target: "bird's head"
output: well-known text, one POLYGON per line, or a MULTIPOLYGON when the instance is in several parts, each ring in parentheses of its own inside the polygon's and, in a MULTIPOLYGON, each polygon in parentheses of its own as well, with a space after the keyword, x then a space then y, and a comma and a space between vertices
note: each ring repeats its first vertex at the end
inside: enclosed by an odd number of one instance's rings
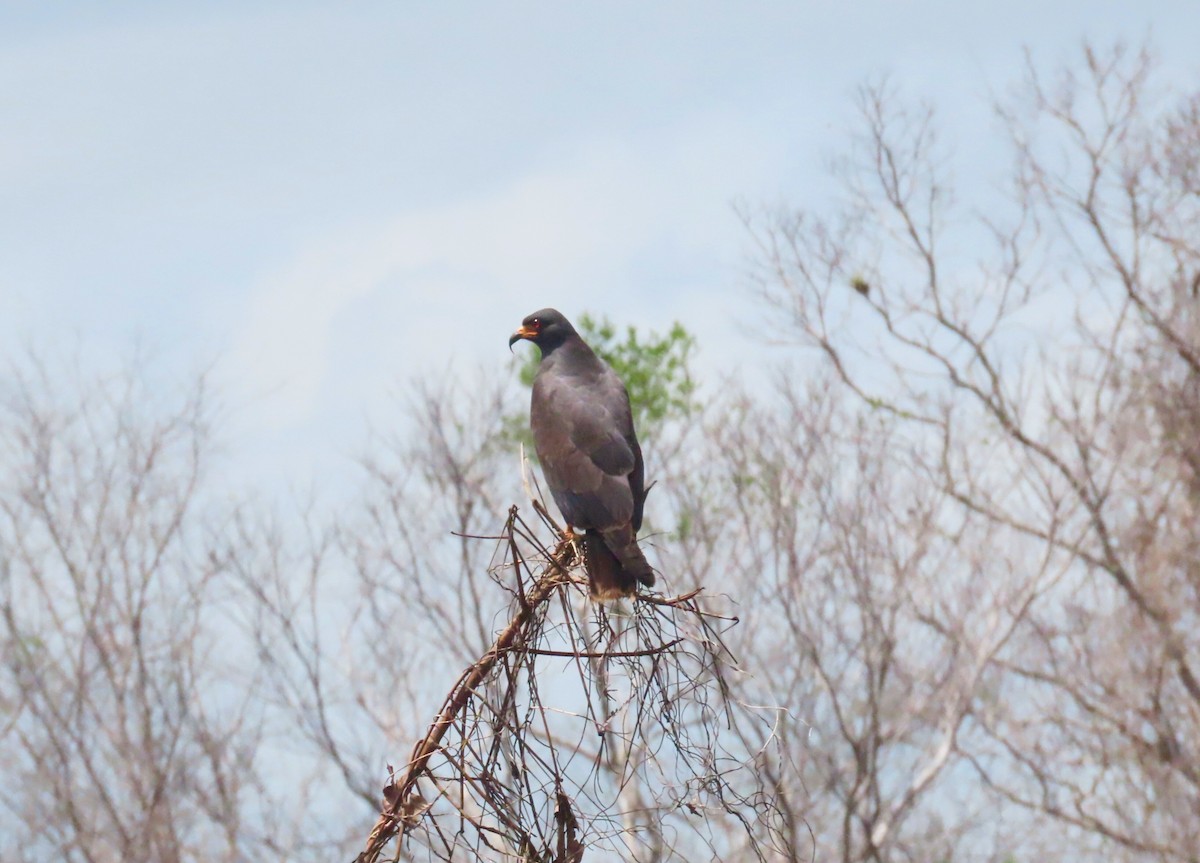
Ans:
POLYGON ((518 340, 528 340, 538 345, 544 355, 575 334, 575 330, 568 320, 556 309, 546 308, 528 315, 523 319, 522 324, 509 339, 510 350, 518 340))

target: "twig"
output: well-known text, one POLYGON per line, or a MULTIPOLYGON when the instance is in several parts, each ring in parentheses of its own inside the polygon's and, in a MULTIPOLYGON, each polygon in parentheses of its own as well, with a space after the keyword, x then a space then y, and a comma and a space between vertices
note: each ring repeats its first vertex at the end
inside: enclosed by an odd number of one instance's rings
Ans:
POLYGON ((639 657, 658 655, 683 642, 684 638, 677 638, 667 643, 650 648, 633 651, 611 651, 597 652, 565 651, 529 648, 523 648, 524 652, 532 655, 571 658, 575 657, 601 659, 639 657))

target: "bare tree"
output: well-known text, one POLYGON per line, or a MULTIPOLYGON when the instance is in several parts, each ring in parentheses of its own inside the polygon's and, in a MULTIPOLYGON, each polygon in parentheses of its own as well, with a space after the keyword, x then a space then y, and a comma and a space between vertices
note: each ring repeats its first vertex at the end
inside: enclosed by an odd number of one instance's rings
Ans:
POLYGON ((250 808, 258 798, 259 709, 249 694, 253 688, 229 675, 228 629, 220 619, 224 572, 205 544, 201 489, 212 413, 202 383, 171 401, 160 400, 146 378, 130 371, 107 378, 80 375, 64 388, 61 377, 34 363, 32 370, 14 372, 1 407, 0 436, 4 443, 4 478, 0 493, 0 692, 5 775, 0 801, 4 858, 13 860, 130 861, 241 860, 258 846, 250 808))
POLYGON ((959 843, 974 843, 972 806, 950 808, 959 734, 969 721, 973 701, 995 656, 1005 647, 1040 585, 1055 576, 1043 560, 986 559, 995 529, 983 519, 954 519, 946 494, 931 484, 916 458, 915 445, 890 418, 855 411, 826 379, 817 378, 802 388, 782 380, 775 406, 740 401, 717 413, 738 418, 714 428, 707 472, 693 471, 694 484, 677 492, 689 526, 680 540, 678 566, 697 569, 737 598, 746 627, 731 634, 731 647, 755 673, 737 685, 742 700, 776 706, 783 754, 778 764, 763 767, 783 799, 793 859, 805 859, 814 840, 817 860, 953 859, 959 843), (998 584, 988 582, 989 566, 1015 566, 1029 563, 1035 578, 998 584), (958 823, 947 822, 946 812, 955 811, 958 823))
MULTIPOLYGON (((832 218, 801 212, 748 218, 759 248, 757 280, 766 302, 789 318, 801 343, 819 349, 843 394, 857 403, 851 427, 800 434, 800 441, 858 442, 840 458, 841 468, 804 487, 831 522, 827 547, 815 536, 787 572, 810 597, 826 561, 837 564, 819 616, 801 627, 813 642, 804 671, 816 674, 814 716, 828 710, 851 751, 828 770, 854 782, 823 787, 846 801, 843 859, 904 859, 904 846, 888 846, 895 827, 925 796, 930 810, 948 811, 929 789, 936 775, 954 771, 956 796, 1021 814, 1050 831, 1069 827, 1074 857, 1196 860, 1200 689, 1197 685, 1195 436, 1200 226, 1194 156, 1197 95, 1166 104, 1152 100, 1149 53, 1087 48, 1079 68, 1048 83, 1030 62, 1025 91, 997 112, 1016 155, 1008 199, 970 210, 956 203, 931 110, 908 108, 886 84, 862 91, 863 136, 842 168, 850 205, 832 218), (910 768, 880 762, 880 738, 910 753, 910 768), (881 682, 896 674, 906 698, 880 708, 881 682)), ((1039 840, 1025 834, 994 842, 997 855, 1039 840)), ((821 398, 808 398, 792 417, 820 416, 821 398)), ((971 806, 953 816, 965 826, 971 806)))

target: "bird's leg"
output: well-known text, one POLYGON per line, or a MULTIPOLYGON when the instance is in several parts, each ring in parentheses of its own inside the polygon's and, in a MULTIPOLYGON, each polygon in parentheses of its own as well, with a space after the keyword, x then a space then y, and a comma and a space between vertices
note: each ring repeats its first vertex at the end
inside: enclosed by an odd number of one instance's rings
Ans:
POLYGON ((579 563, 583 561, 583 534, 576 533, 572 525, 567 524, 562 532, 562 537, 571 546, 575 562, 579 563))

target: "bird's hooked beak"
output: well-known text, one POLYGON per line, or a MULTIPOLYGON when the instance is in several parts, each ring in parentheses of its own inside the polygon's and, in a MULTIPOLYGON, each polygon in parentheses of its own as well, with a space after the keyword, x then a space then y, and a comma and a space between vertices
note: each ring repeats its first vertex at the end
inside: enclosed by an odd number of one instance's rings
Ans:
POLYGON ((511 335, 509 341, 510 352, 518 340, 535 340, 539 332, 531 328, 522 325, 518 330, 511 335))

